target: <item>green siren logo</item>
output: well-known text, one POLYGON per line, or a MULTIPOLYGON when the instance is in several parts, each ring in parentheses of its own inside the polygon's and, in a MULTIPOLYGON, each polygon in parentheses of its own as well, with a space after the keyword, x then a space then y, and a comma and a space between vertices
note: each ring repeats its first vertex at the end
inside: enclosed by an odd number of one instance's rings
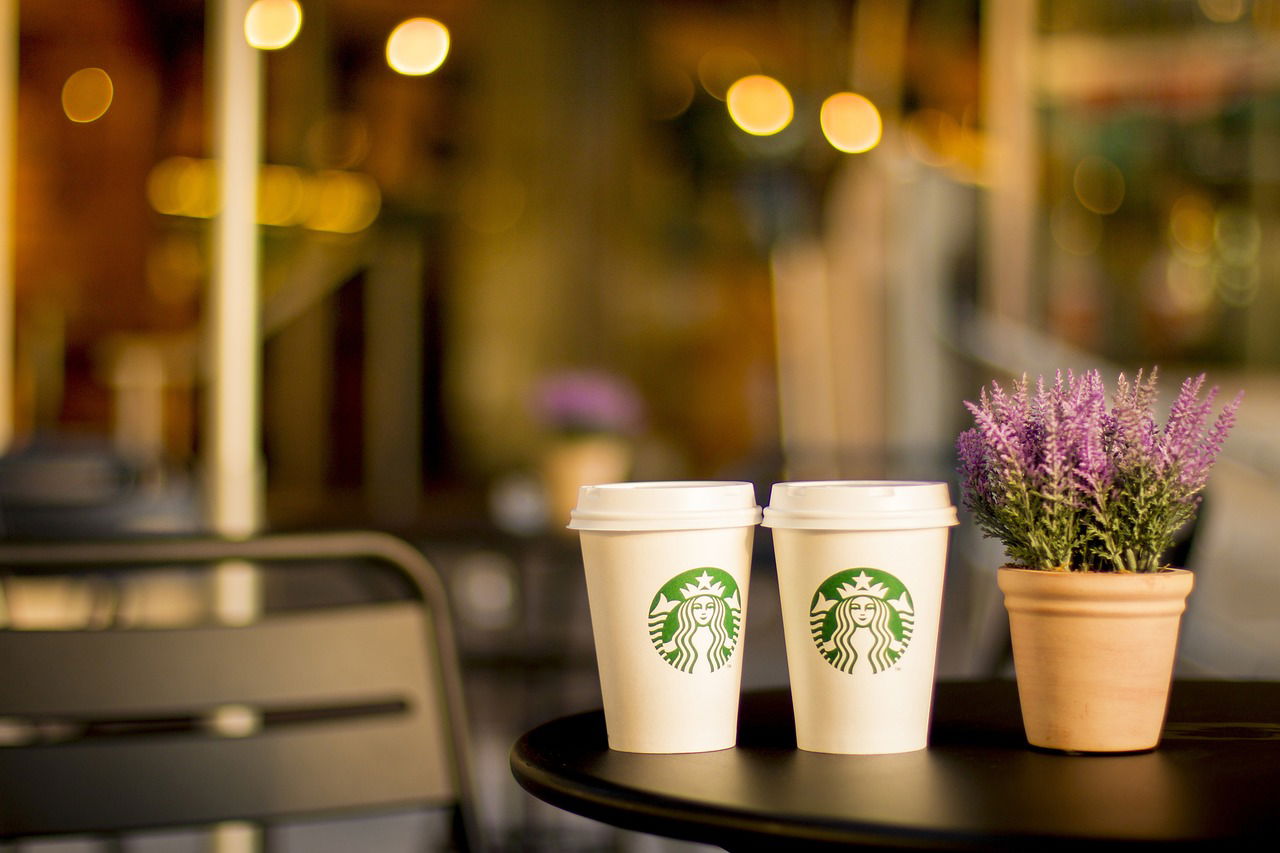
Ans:
POLYGON ((905 652, 914 628, 914 609, 909 593, 900 580, 888 572, 870 568, 854 568, 835 573, 820 585, 812 600, 810 616, 811 634, 820 654, 839 671, 851 673, 858 669, 879 673, 893 665, 905 652))
POLYGON ((649 611, 649 630, 651 640, 660 655, 676 669, 690 673, 711 673, 728 663, 741 632, 742 606, 737 584, 729 573, 715 567, 702 567, 683 572, 666 583, 652 601, 649 611))

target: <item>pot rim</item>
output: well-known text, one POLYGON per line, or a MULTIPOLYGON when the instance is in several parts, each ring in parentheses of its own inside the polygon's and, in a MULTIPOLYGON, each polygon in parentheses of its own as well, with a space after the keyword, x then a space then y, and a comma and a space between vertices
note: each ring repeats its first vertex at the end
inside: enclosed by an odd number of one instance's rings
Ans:
POLYGON ((1098 613, 1104 611, 1118 615, 1127 612, 1132 603, 1158 599, 1177 604, 1178 613, 1185 609, 1185 602, 1195 584, 1195 574, 1188 569, 1164 569, 1151 572, 1060 572, 1000 566, 995 579, 996 585, 1004 595, 1006 608, 1010 610, 1041 609, 1047 608, 1057 610, 1067 606, 1073 613, 1078 608, 1096 608, 1098 613))
POLYGON ((1006 565, 998 567, 997 572, 1012 572, 1047 576, 1070 577, 1099 577, 1103 576, 1124 577, 1145 577, 1193 574, 1192 570, 1182 567, 1162 567, 1151 572, 1131 572, 1127 571, 1115 572, 1086 570, 1082 571, 1069 570, 1061 571, 1029 568, 1020 566, 1006 565))

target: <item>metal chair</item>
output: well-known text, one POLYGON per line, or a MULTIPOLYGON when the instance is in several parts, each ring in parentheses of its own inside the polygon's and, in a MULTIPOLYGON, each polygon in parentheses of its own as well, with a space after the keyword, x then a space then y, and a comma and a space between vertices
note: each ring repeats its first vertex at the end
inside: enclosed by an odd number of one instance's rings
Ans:
POLYGON ((150 828, 209 825, 232 820, 269 824, 285 818, 426 806, 452 809, 451 847, 477 847, 460 678, 444 587, 423 554, 397 538, 372 532, 266 536, 244 541, 199 539, 88 543, 0 544, 0 572, 113 571, 240 561, 291 568, 307 563, 360 561, 390 568, 403 582, 408 597, 389 601, 271 612, 243 627, 209 624, 164 629, 12 630, 0 625, 0 839, 67 834, 117 835, 150 828))

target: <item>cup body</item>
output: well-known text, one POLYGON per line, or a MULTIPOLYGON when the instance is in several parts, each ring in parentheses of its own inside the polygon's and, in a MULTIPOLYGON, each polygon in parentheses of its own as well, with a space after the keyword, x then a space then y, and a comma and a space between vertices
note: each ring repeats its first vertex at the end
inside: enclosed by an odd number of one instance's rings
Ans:
POLYGON ((829 481, 775 484, 764 524, 773 528, 785 640, 799 749, 846 754, 882 754, 919 750, 927 746, 949 528, 957 522, 946 484, 891 481, 829 481))
POLYGON ((760 515, 750 483, 687 482, 614 484, 582 487, 570 527, 579 531, 610 748, 626 752, 677 753, 725 749, 735 745, 753 532, 760 515))

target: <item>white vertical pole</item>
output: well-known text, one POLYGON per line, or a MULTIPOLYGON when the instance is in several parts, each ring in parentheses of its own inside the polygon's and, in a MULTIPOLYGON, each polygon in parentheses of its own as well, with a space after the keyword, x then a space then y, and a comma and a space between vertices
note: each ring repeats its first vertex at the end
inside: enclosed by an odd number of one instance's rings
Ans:
MULTIPOLYGON (((219 173, 220 210, 213 223, 213 268, 206 305, 208 360, 204 470, 207 521, 214 532, 231 537, 248 537, 260 527, 263 479, 259 456, 261 367, 259 300, 259 259, 256 211, 261 142, 262 69, 260 54, 244 39, 243 22, 250 0, 211 0, 208 28, 211 92, 214 107, 212 149, 219 173)), ((222 621, 238 625, 253 620, 261 608, 257 572, 247 563, 230 562, 218 566, 215 575, 214 606, 222 621)))
POLYGON ((213 223, 213 271, 206 308, 209 361, 205 471, 209 523, 216 532, 230 536, 248 536, 259 527, 261 508, 259 397, 261 363, 260 348, 258 235, 255 220, 261 141, 262 78, 260 53, 246 43, 242 25, 250 0, 213 0, 209 27, 214 134, 212 148, 219 172, 220 211, 213 223))
POLYGON ((17 58, 19 41, 18 0, 0 0, 0 454, 8 449, 14 437, 15 288, 14 275, 14 181, 17 122, 18 69, 17 58))
MULTIPOLYGON (((204 470, 208 521, 214 532, 233 537, 248 537, 260 526, 262 478, 259 461, 260 422, 259 393, 261 378, 258 236, 256 222, 257 186, 260 161, 262 78, 260 54, 245 41, 242 22, 251 0, 211 0, 207 31, 211 95, 214 106, 212 152, 218 168, 220 207, 213 224, 213 266, 206 304, 208 363, 204 470)), ((247 562, 225 561, 215 568, 214 608, 223 623, 241 624, 253 621, 261 609, 257 570, 247 562)), ((215 825, 210 841, 211 853, 253 853, 261 848, 258 828, 240 821, 215 825)))

